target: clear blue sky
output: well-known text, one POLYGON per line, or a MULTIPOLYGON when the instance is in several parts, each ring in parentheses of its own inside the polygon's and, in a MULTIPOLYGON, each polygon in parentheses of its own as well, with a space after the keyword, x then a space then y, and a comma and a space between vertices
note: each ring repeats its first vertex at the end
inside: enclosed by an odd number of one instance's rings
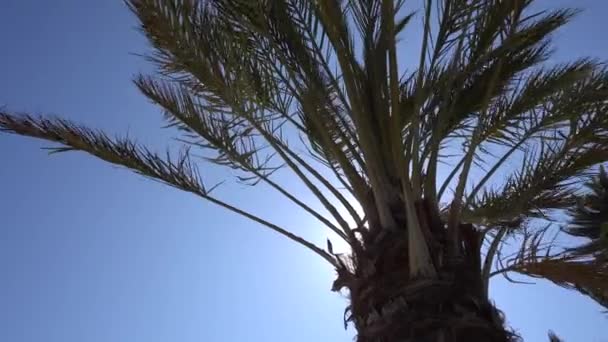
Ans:
MULTIPOLYGON (((352 341, 353 331, 344 331, 341 321, 345 300, 329 290, 334 272, 313 254, 268 231, 191 196, 106 165, 80 153, 47 157, 40 142, 0 135, 0 341, 21 342, 70 342, 311 341, 352 341)), ((120 0, 0 0, 0 105, 37 113, 54 113, 113 132, 135 136, 141 141, 160 148, 173 135, 160 129, 160 112, 143 98, 130 83, 131 75, 148 67, 130 52, 142 52, 146 48, 142 37, 134 30, 135 22, 120 0)), ((546 330, 553 329, 570 342, 608 341, 608 323, 598 306, 582 296, 542 282, 536 286, 513 285, 497 279, 491 292, 499 307, 504 310, 511 325, 529 341, 546 341, 546 330)), ((558 59, 589 55, 608 59, 606 0, 562 1, 544 0, 544 4, 570 3, 588 10, 558 36, 558 59)), ((293 212, 280 198, 262 189, 255 192, 239 187, 224 188, 224 195, 278 222, 294 227, 297 232, 322 245, 325 232, 305 215, 293 212)), ((217 179, 228 175, 211 169, 209 177, 217 179)))

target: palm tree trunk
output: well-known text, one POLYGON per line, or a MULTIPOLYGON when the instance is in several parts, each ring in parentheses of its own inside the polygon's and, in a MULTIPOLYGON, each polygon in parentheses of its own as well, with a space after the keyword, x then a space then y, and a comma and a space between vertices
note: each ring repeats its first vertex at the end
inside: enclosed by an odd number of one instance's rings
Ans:
POLYGON ((448 259, 443 225, 436 215, 434 219, 428 215, 428 210, 424 210, 429 223, 425 229, 434 264, 439 273, 435 279, 410 279, 408 265, 407 235, 405 231, 380 230, 375 236, 362 236, 362 250, 355 251, 349 260, 341 259, 334 290, 346 287, 350 294, 350 305, 346 310, 345 323, 352 322, 358 332, 357 342, 462 342, 475 341, 500 342, 511 341, 516 338, 505 329, 501 314, 488 299, 483 287, 479 249, 481 236, 469 225, 460 225, 462 257, 448 259))

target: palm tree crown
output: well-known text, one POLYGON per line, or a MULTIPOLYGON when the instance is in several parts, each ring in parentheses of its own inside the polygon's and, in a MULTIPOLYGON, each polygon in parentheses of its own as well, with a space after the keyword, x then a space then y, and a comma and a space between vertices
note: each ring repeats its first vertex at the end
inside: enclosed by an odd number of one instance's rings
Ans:
POLYGON ((334 289, 349 287, 352 299, 351 312, 362 342, 375 321, 359 283, 388 265, 377 254, 392 243, 406 254, 397 257, 408 281, 447 279, 445 272, 466 264, 481 281, 479 290, 487 294, 489 277, 513 271, 547 279, 588 294, 605 305, 608 277, 605 249, 608 207, 605 175, 591 187, 590 201, 581 204, 582 186, 608 159, 608 71, 602 62, 587 58, 565 63, 551 63, 551 35, 577 13, 571 9, 532 11, 533 0, 424 0, 421 12, 408 12, 404 0, 127 0, 152 48, 145 57, 156 66, 156 74, 136 76, 134 82, 142 93, 161 108, 169 126, 178 129, 184 148, 178 155, 156 153, 126 138, 117 138, 63 119, 0 111, 0 130, 59 143, 53 152, 82 151, 196 195, 265 226, 312 250, 339 270, 334 289), (190 151, 204 151, 205 161, 237 170, 238 181, 251 185, 265 183, 314 217, 351 247, 350 255, 335 254, 330 241, 325 249, 306 241, 286 229, 217 197, 204 180, 190 151), (558 248, 546 233, 558 229, 565 212, 575 219, 564 232, 593 240, 578 249, 558 248), (316 210, 273 177, 278 169, 288 169, 314 196, 325 210, 316 210), (421 47, 401 46, 399 36, 421 17, 421 47), (511 255, 502 254, 504 241, 511 237, 521 242, 521 248, 511 255), (401 61, 397 52, 416 57, 415 63, 401 61))

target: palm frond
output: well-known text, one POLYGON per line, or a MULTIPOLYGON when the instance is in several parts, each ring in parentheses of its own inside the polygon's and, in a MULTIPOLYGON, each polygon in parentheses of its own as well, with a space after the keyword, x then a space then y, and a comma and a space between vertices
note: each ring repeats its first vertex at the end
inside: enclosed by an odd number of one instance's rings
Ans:
POLYGON ((201 179, 196 167, 192 162, 188 151, 183 152, 177 157, 173 157, 169 154, 164 158, 146 148, 126 138, 111 139, 106 133, 77 125, 67 120, 59 118, 37 118, 27 115, 15 115, 2 111, 0 115, 0 129, 4 132, 28 136, 61 144, 61 147, 49 148, 50 153, 73 151, 83 151, 110 163, 126 167, 142 175, 162 182, 182 190, 205 197, 209 194, 201 179))
POLYGON ((608 262, 608 177, 603 166, 598 176, 593 178, 587 185, 589 193, 577 197, 577 204, 567 211, 572 218, 568 226, 564 229, 566 233, 574 236, 581 237, 592 240, 571 250, 571 252, 578 255, 591 257, 608 262))
MULTIPOLYGON (((512 90, 519 80, 544 61, 550 53, 549 36, 558 28, 568 22, 575 12, 567 10, 558 11, 539 16, 535 21, 522 18, 523 9, 528 6, 528 2, 516 3, 506 2, 500 6, 480 1, 477 8, 467 8, 466 15, 460 35, 453 39, 451 57, 436 67, 445 74, 435 78, 438 99, 426 100, 436 108, 431 107, 430 114, 432 124, 427 125, 430 129, 429 137, 428 172, 425 188, 425 195, 434 199, 437 167, 441 150, 446 139, 455 139, 463 144, 463 153, 459 168, 460 174, 457 179, 452 203, 449 207, 448 230, 453 249, 457 249, 458 234, 456 228, 464 211, 468 210, 468 201, 463 199, 471 171, 478 162, 479 154, 485 152, 483 144, 496 132, 501 132, 501 119, 496 120, 503 112, 498 115, 492 110, 502 102, 512 102, 517 93, 512 90)), ((440 195, 457 174, 458 169, 454 171, 441 187, 440 195)), ((440 56, 433 60, 441 60, 440 56)), ((528 99, 534 102, 534 98, 528 99)))
POLYGON ((521 244, 517 252, 508 256, 499 256, 498 261, 500 267, 490 275, 502 274, 510 280, 507 274, 509 272, 516 272, 530 277, 546 279, 561 287, 576 291, 589 297, 606 308, 608 303, 608 264, 605 260, 597 259, 584 255, 573 253, 571 249, 560 246, 555 242, 557 235, 547 240, 546 235, 553 225, 549 224, 543 228, 530 231, 524 231, 521 240, 521 244))
MULTIPOLYGON (((586 184, 591 193, 577 196, 577 204, 567 211, 572 218, 568 226, 564 229, 566 233, 591 240, 573 248, 568 249, 569 254, 582 258, 588 258, 593 261, 600 269, 606 269, 608 266, 608 177, 603 167, 601 167, 599 175, 586 184)), ((608 290, 603 290, 576 283, 575 287, 578 291, 590 297, 608 310, 608 290)))
MULTIPOLYGON (((296 154, 285 139, 294 130, 306 135, 317 132, 314 146, 323 151, 318 155, 338 165, 358 195, 362 197, 366 186, 359 173, 363 169, 345 97, 324 57, 325 34, 319 20, 315 18, 313 4, 299 1, 280 1, 268 3, 254 3, 239 1, 178 1, 170 2, 141 0, 130 2, 130 6, 141 21, 142 26, 155 50, 150 57, 157 65, 161 74, 177 83, 180 90, 205 114, 194 117, 219 116, 233 128, 236 122, 242 130, 231 129, 224 133, 234 139, 245 139, 250 146, 261 141, 298 176, 347 232, 348 226, 324 194, 312 181, 319 181, 346 209, 360 223, 358 214, 344 196, 313 167, 296 154), (258 134, 257 138, 242 137, 243 132, 258 134), (300 168, 312 175, 312 180, 300 168), (295 107, 302 109, 299 116, 295 107)), ((136 81, 145 94, 155 101, 159 99, 146 84, 136 81)), ((259 150, 251 146, 251 158, 255 157, 259 150)), ((216 150, 223 154, 221 145, 216 150)))
POLYGON ((505 154, 476 186, 468 197, 468 201, 471 207, 466 209, 465 215, 469 221, 490 225, 526 217, 546 217, 548 212, 555 209, 565 209, 571 206, 576 192, 586 177, 593 173, 593 168, 605 161, 608 156, 607 106, 605 100, 607 74, 603 71, 598 73, 594 73, 551 96, 549 102, 543 105, 544 114, 531 116, 521 121, 524 127, 511 138, 505 154), (480 196, 473 198, 486 183, 492 173, 496 172, 509 156, 523 149, 524 153, 520 168, 510 175, 498 190, 486 188, 480 196), (582 89, 584 96, 576 96, 577 92, 582 89))
POLYGON ((515 266, 514 271, 530 276, 540 278, 546 279, 564 288, 575 290, 589 297, 605 308, 608 308, 608 266, 604 263, 600 263, 593 261, 578 260, 570 257, 560 257, 556 258, 546 259, 535 261, 527 261, 515 266))
POLYGON ((13 114, 3 111, 0 114, 0 131, 32 137, 60 144, 60 147, 50 148, 51 153, 74 151, 80 151, 85 152, 107 162, 124 167, 144 176, 198 196, 206 200, 263 225, 288 238, 308 248, 335 266, 335 261, 333 257, 322 249, 281 227, 243 210, 233 206, 211 195, 212 188, 207 188, 202 181, 196 165, 192 161, 187 149, 175 158, 169 152, 163 157, 136 143, 126 138, 111 139, 105 132, 90 129, 60 118, 37 118, 27 115, 13 114))

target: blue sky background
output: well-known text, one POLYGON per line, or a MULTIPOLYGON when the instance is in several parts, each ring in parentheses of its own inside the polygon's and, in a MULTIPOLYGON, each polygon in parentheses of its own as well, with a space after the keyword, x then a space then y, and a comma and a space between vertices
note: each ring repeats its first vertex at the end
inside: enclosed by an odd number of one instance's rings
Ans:
MULTIPOLYGON (((330 267, 312 253, 256 225, 188 195, 115 168, 81 154, 65 154, 48 158, 40 142, 3 135, 0 139, 0 341, 23 342, 46 342, 287 341, 352 341, 353 331, 344 331, 341 321, 345 300, 329 290, 334 275, 330 267)), ((129 81, 132 75, 149 67, 131 52, 144 52, 146 44, 135 28, 135 21, 120 0, 1 0, 0 5, 0 105, 36 113, 54 113, 116 133, 139 137, 139 141, 161 148, 174 134, 160 129, 162 123, 159 110, 148 103, 129 81)), ((541 281, 535 286, 510 284, 498 278, 493 284, 492 295, 512 326, 528 341, 546 341, 546 330, 553 329, 568 341, 608 341, 608 320, 600 314, 600 307, 584 297, 541 281)), ((557 35, 558 60, 584 56, 608 58, 606 0, 543 1, 541 5, 569 4, 587 9, 574 23, 557 35)), ((236 185, 222 190, 225 197, 289 227, 320 245, 324 243, 325 233, 314 220, 294 210, 277 196, 262 188, 255 191, 236 185)), ((209 168, 207 179, 227 178, 225 172, 209 168)))

